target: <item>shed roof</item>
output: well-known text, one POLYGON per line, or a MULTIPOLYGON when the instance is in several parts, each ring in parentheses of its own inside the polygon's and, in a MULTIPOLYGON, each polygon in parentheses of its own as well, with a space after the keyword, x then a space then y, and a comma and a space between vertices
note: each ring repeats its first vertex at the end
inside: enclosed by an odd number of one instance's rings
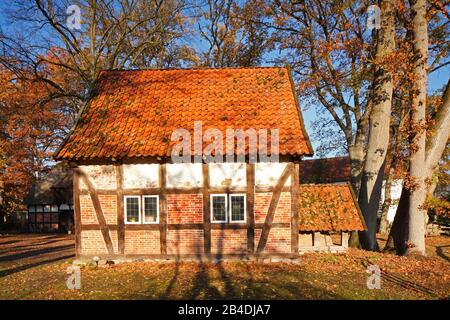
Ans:
POLYGON ((91 97, 67 140, 55 154, 55 158, 73 160, 141 158, 142 157, 169 157, 175 141, 171 141, 172 131, 181 128, 188 130, 192 136, 195 121, 202 121, 203 132, 210 128, 215 128, 221 131, 225 145, 226 129, 279 129, 279 155, 312 155, 312 149, 305 129, 289 70, 284 67, 251 67, 243 68, 138 70, 132 71, 102 71, 91 97))
POLYGON ((367 229, 364 220, 350 184, 346 183, 342 184, 308 184, 300 185, 298 202, 299 206, 299 230, 316 232, 323 231, 361 231, 367 229))
POLYGON ((64 204, 69 204, 73 203, 73 196, 72 192, 73 188, 72 171, 66 164, 60 163, 52 168, 42 179, 35 182, 30 189, 29 193, 24 200, 24 204, 28 205, 49 204, 53 204, 57 205, 64 204))
POLYGON ((351 173, 351 164, 350 159, 347 155, 342 157, 325 158, 317 159, 313 159, 303 160, 300 165, 300 183, 324 183, 345 182, 350 181, 351 173))

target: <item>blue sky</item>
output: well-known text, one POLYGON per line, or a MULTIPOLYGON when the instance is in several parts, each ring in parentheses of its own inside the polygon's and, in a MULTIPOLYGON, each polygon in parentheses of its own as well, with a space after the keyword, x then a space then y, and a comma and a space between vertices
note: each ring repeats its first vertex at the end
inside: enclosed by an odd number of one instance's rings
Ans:
MULTIPOLYGON (((429 92, 433 92, 438 89, 440 89, 445 85, 449 78, 450 74, 450 64, 444 68, 438 70, 431 74, 428 80, 429 82, 429 92)), ((9 1, 0 1, 0 28, 5 32, 15 33, 14 27, 10 25, 5 16, 5 8, 7 11, 10 6, 9 1)), ((317 118, 316 113, 316 109, 313 105, 312 107, 307 108, 307 110, 303 110, 303 115, 307 130, 310 135, 312 134, 312 125, 313 121, 317 118)), ((312 139, 313 148, 316 149, 318 144, 312 139)), ((302 106, 302 101, 300 101, 300 105, 302 106)))

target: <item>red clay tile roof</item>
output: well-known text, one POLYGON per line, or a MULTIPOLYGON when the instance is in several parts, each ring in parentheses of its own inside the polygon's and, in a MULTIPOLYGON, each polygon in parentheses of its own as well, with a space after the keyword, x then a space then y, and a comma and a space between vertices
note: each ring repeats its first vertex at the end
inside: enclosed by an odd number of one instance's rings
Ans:
POLYGON ((350 184, 310 184, 300 185, 299 196, 298 200, 299 206, 299 231, 311 231, 315 232, 324 231, 361 231, 366 229, 365 223, 356 200, 353 194, 350 184))
POLYGON ((324 183, 343 182, 350 181, 351 171, 351 165, 349 157, 345 156, 346 157, 340 157, 316 159, 302 160, 300 166, 300 183, 324 183))
MULTIPOLYGON (((347 155, 342 157, 302 160, 300 166, 300 183, 326 183, 345 182, 350 181, 351 175, 351 164, 350 159, 347 155)), ((400 161, 394 169, 393 176, 394 179, 402 179, 405 171, 405 166, 400 161)), ((385 175, 388 176, 390 167, 386 166, 385 171, 385 175)))
POLYGON ((312 151, 299 109, 288 69, 279 67, 257 67, 253 68, 193 69, 144 70, 126 71, 102 71, 92 97, 67 140, 55 154, 56 160, 101 159, 108 158, 112 159, 163 156, 170 156, 172 146, 176 143, 170 141, 173 130, 179 128, 185 128, 193 135, 194 121, 203 121, 203 132, 209 128, 217 128, 222 132, 225 146, 225 132, 226 128, 241 129, 279 129, 280 155, 311 155, 312 151))

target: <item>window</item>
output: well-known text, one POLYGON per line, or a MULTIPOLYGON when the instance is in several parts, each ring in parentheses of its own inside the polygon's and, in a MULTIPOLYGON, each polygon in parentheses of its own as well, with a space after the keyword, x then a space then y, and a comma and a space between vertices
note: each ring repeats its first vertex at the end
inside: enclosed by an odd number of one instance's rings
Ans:
POLYGON ((216 223, 222 223, 227 222, 227 195, 221 194, 214 194, 216 195, 211 195, 211 222, 216 223))
POLYGON ((125 206, 124 204, 125 214, 125 223, 130 224, 139 224, 140 222, 140 196, 125 196, 124 201, 125 199, 125 206))
POLYGON ((159 201, 158 196, 143 196, 143 223, 145 224, 158 223, 159 221, 159 201))
POLYGON ((159 197, 156 195, 147 195, 142 197, 142 201, 140 196, 125 196, 124 199, 125 221, 126 224, 155 224, 159 223, 159 197))
POLYGON ((246 222, 246 199, 245 195, 241 194, 231 194, 230 197, 230 221, 233 222, 246 222))
POLYGON ((212 194, 211 197, 211 222, 216 223, 237 222, 242 223, 246 222, 246 194, 231 194, 228 196, 225 194, 212 194))

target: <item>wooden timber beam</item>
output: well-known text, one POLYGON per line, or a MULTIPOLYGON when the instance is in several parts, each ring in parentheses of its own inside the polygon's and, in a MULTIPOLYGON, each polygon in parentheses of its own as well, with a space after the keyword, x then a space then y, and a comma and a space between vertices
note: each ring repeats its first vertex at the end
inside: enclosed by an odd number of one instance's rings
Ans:
POLYGON ((108 254, 114 255, 114 250, 111 237, 109 231, 99 199, 98 195, 92 183, 85 173, 79 170, 80 175, 85 185, 87 186, 91 200, 93 204, 97 219, 98 223, 99 223, 101 232, 107 248, 108 254))
POLYGON ((161 191, 159 200, 160 212, 159 231, 160 229, 160 246, 161 254, 167 254, 167 231, 168 209, 167 201, 166 178, 166 164, 162 163, 159 166, 159 175, 160 185, 161 191))
POLYGON ((291 185, 291 254, 298 254, 299 238, 299 211, 298 204, 299 182, 299 172, 300 168, 298 163, 294 163, 292 166, 291 185))
POLYGON ((255 187, 255 165, 252 163, 246 163, 246 176, 247 192, 246 190, 247 196, 247 228, 247 249, 249 254, 253 254, 255 250, 255 226, 254 209, 255 187))
MULTIPOLYGON (((76 256, 79 257, 81 253, 81 219, 80 196, 80 188, 79 183, 80 177, 79 168, 73 168, 73 193, 74 213, 75 235, 75 242, 76 256)), ((37 215, 35 215, 35 219, 37 222, 37 215)))
POLYGON ((117 210, 117 217, 118 233, 117 231, 118 239, 118 250, 120 254, 124 254, 125 246, 125 230, 124 225, 125 227, 124 214, 124 205, 123 182, 123 168, 121 164, 116 164, 115 167, 116 178, 117 210))
POLYGON ((284 186, 287 180, 292 174, 292 169, 293 163, 288 163, 285 168, 274 189, 265 220, 263 228, 261 234, 257 249, 257 254, 261 254, 264 251, 267 241, 271 228, 277 206, 284 186))
POLYGON ((209 187, 210 189, 209 172, 209 164, 202 164, 203 184, 203 224, 204 246, 204 254, 208 256, 211 252, 211 223, 210 202, 210 194, 209 187))

